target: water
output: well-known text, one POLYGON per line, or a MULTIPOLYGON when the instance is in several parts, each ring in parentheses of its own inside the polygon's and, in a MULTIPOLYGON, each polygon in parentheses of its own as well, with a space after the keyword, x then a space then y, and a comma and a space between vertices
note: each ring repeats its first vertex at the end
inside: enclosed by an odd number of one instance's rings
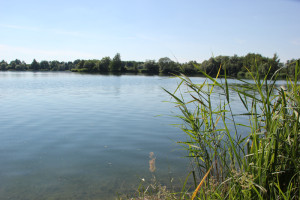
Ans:
POLYGON ((173 105, 162 102, 170 99, 162 90, 161 86, 171 90, 176 88, 176 80, 165 77, 149 76, 107 76, 70 73, 58 73, 46 72, 42 73, 20 72, 0 72, 0 199, 113 199, 119 193, 130 193, 136 190, 142 178, 148 180, 153 176, 149 170, 149 153, 154 152, 156 159, 156 170, 155 174, 163 183, 167 184, 170 177, 178 181, 186 176, 188 164, 187 160, 182 158, 185 154, 175 142, 183 138, 183 136, 178 129, 171 126, 175 119, 169 116, 174 109, 173 105))
MULTIPOLYGON (((183 158, 186 154, 175 141, 185 140, 185 135, 177 128, 170 125, 179 122, 175 118, 168 116, 177 111, 172 104, 163 102, 171 99, 162 89, 163 87, 173 92, 177 88, 178 80, 166 77, 150 76, 112 76, 96 75, 62 72, 0 72, 0 199, 114 199, 119 194, 131 194, 137 189, 143 177, 148 183, 153 175, 149 170, 149 153, 154 152, 156 159, 156 168, 155 175, 160 183, 170 186, 170 181, 173 177, 173 186, 181 186, 189 170, 188 159, 183 158)), ((233 91, 234 112, 242 112, 242 107, 233 91)), ((198 83, 204 82, 204 78, 191 78, 198 83)), ((217 94, 214 100, 216 104, 220 101, 217 94)), ((236 82, 230 79, 231 84, 236 82)))

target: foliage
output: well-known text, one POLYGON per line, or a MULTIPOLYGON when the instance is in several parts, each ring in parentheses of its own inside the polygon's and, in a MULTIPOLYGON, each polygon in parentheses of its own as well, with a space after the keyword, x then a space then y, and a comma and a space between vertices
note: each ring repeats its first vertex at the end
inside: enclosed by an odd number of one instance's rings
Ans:
POLYGON ((30 66, 30 69, 34 71, 36 71, 40 69, 40 64, 34 59, 30 66))
POLYGON ((49 62, 47 61, 41 61, 40 64, 40 70, 49 70, 50 68, 49 62))
POLYGON ((96 69, 96 65, 95 61, 91 60, 87 60, 89 61, 85 61, 83 67, 84 68, 88 71, 92 71, 91 72, 98 70, 96 69))
POLYGON ((184 74, 188 75, 197 74, 197 68, 194 66, 198 64, 196 61, 190 61, 190 62, 183 64, 180 66, 180 71, 184 74))
POLYGON ((110 57, 105 57, 101 59, 98 65, 98 69, 100 73, 101 72, 105 73, 109 71, 109 66, 111 62, 111 61, 110 57))
POLYGON ((179 72, 179 68, 178 64, 177 64, 169 58, 167 57, 163 57, 165 58, 161 58, 158 60, 159 70, 160 72, 164 74, 175 74, 179 72))
POLYGON ((78 59, 72 62, 46 61, 37 62, 35 59, 29 66, 24 62, 17 59, 10 62, 9 64, 3 60, 0 63, 0 70, 3 71, 9 70, 16 71, 24 71, 28 70, 41 71, 64 71, 68 70, 76 72, 99 73, 106 73, 110 72, 115 73, 125 72, 144 73, 155 75, 161 74, 164 75, 172 75, 181 73, 189 76, 202 75, 197 68, 198 64, 201 70, 211 76, 216 76, 221 65, 223 67, 219 74, 223 76, 225 72, 231 77, 246 78, 251 78, 250 72, 254 73, 258 72, 259 76, 264 77, 267 73, 269 78, 280 68, 282 68, 280 78, 284 78, 286 74, 291 77, 294 77, 295 59, 288 60, 285 64, 281 63, 276 53, 271 59, 258 54, 250 53, 244 56, 222 56, 212 57, 207 60, 205 60, 201 63, 197 63, 196 61, 191 61, 184 63, 173 62, 170 58, 166 57, 160 58, 157 62, 154 60, 146 60, 145 62, 133 61, 122 61, 119 53, 117 53, 112 60, 110 57, 104 57, 100 60, 96 59, 90 60, 82 60, 78 59), (252 66, 248 69, 244 66, 252 66))
POLYGON ((52 71, 57 71, 59 68, 59 62, 57 61, 51 61, 50 63, 50 67, 52 71))
POLYGON ((111 72, 120 72, 121 70, 122 65, 121 58, 119 53, 117 53, 114 57, 110 63, 109 68, 111 72))
MULTIPOLYGON (((285 67, 286 71, 287 74, 292 77, 295 77, 295 68, 297 64, 297 60, 299 62, 300 59, 296 60, 297 59, 290 59, 292 60, 287 60, 285 67)), ((300 74, 298 77, 299 80, 300 76, 300 74)))
POLYGON ((0 63, 0 70, 2 71, 6 71, 8 69, 8 65, 6 61, 2 60, 0 63))
POLYGON ((159 73, 159 65, 154 61, 156 60, 147 60, 144 64, 145 71, 146 69, 148 73, 157 74, 159 73))
POLYGON ((180 76, 181 82, 173 93, 166 91, 174 100, 173 102, 182 114, 177 116, 183 123, 180 127, 183 132, 187 134, 189 140, 179 143, 186 148, 194 166, 195 184, 201 182, 196 191, 198 199, 299 199, 300 189, 300 151, 299 147, 300 137, 300 87, 297 83, 300 68, 298 61, 295 66, 294 81, 287 79, 286 87, 276 87, 277 70, 268 81, 269 73, 260 79, 258 67, 254 72, 246 68, 255 84, 241 80, 241 84, 237 87, 228 85, 226 71, 224 73, 225 79, 217 79, 221 73, 221 66, 215 78, 200 70, 207 79, 204 83, 196 84, 184 75, 180 76), (241 102, 244 106, 245 113, 233 114, 231 107, 231 91, 237 92, 241 102), (222 91, 219 105, 213 105, 211 100, 214 96, 216 91, 222 91), (236 119, 243 116, 249 116, 249 124, 237 124, 236 119), (246 136, 237 131, 242 128, 248 132, 246 136))

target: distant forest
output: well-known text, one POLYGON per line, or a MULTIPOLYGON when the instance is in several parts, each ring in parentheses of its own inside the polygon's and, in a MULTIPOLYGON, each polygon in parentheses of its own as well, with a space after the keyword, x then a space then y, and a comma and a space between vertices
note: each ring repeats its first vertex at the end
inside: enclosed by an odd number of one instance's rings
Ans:
POLYGON ((293 59, 289 60, 285 63, 281 63, 276 54, 271 58, 265 57, 259 54, 249 53, 245 56, 221 56, 213 57, 200 63, 193 61, 185 63, 179 63, 174 61, 167 57, 160 58, 157 62, 154 60, 146 60, 145 62, 131 61, 122 61, 119 52, 112 59, 109 57, 104 57, 100 60, 95 59, 93 60, 80 60, 78 59, 72 62, 46 61, 38 62, 34 59, 31 65, 17 59, 8 63, 3 60, 0 63, 0 70, 3 71, 71 71, 75 72, 98 73, 106 74, 107 73, 140 73, 154 75, 162 74, 166 75, 179 74, 183 74, 191 76, 196 76, 200 74, 199 69, 212 76, 216 75, 221 65, 222 68, 221 75, 225 73, 231 77, 250 78, 250 72, 254 72, 258 69, 259 74, 263 76, 267 74, 271 75, 280 68, 283 67, 279 75, 283 78, 288 75, 292 77, 297 59, 293 59))

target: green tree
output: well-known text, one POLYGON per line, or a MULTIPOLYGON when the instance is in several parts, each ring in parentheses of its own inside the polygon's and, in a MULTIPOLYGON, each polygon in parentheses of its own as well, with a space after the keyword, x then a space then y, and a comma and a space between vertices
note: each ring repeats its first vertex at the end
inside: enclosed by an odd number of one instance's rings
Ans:
POLYGON ((109 67, 111 62, 111 58, 109 57, 103 57, 98 64, 99 65, 98 68, 100 73, 107 73, 109 71, 109 67))
POLYGON ((83 68, 90 72, 93 72, 95 69, 96 65, 95 61, 91 60, 87 60, 89 61, 85 61, 84 64, 83 68))
POLYGON ((50 67, 51 71, 57 71, 59 68, 59 62, 57 61, 51 61, 50 63, 50 67))
POLYGON ((41 61, 40 64, 40 69, 43 70, 49 70, 50 68, 49 62, 47 61, 41 61))
POLYGON ((178 64, 173 61, 170 58, 166 57, 162 57, 164 58, 160 58, 158 61, 159 68, 161 73, 169 74, 170 73, 177 73, 179 72, 179 68, 178 64))
POLYGON ((79 66, 80 60, 81 59, 76 59, 73 63, 73 64, 76 68, 78 64, 79 66))
POLYGON ((195 61, 191 61, 187 63, 181 65, 181 71, 182 73, 187 75, 196 74, 197 72, 197 68, 194 66, 199 64, 195 61))
POLYGON ((166 57, 162 57, 164 58, 160 58, 158 61, 159 68, 160 72, 161 72, 163 73, 168 71, 169 69, 169 65, 173 62, 170 58, 166 57))
POLYGON ((110 71, 115 72, 120 72, 121 70, 122 65, 121 58, 119 53, 117 53, 114 57, 110 63, 110 67, 109 65, 110 71))
POLYGON ((144 67, 148 73, 156 74, 159 73, 159 65, 154 61, 156 60, 148 60, 144 63, 144 67))
MULTIPOLYGON (((262 67, 264 66, 262 65, 268 61, 267 58, 263 57, 261 54, 249 53, 244 57, 243 66, 244 66, 250 70, 252 72, 257 72, 257 68, 262 67)), ((260 71, 265 71, 263 70, 262 70, 260 71)))
POLYGON ((11 61, 7 68, 9 70, 21 70, 22 68, 22 62, 18 59, 11 61))
POLYGON ((30 66, 30 69, 34 71, 36 71, 40 69, 40 64, 34 59, 30 66))
POLYGON ((270 70, 270 75, 273 75, 279 68, 280 64, 280 60, 277 54, 275 53, 272 58, 273 59, 269 59, 269 67, 271 67, 270 70))
POLYGON ((77 70, 78 69, 80 69, 84 68, 84 66, 85 60, 80 60, 76 65, 77 70))
POLYGON ((21 62, 16 62, 17 64, 15 68, 15 70, 19 71, 23 71, 27 70, 27 66, 25 62, 23 61, 21 62))
POLYGON ((75 66, 73 62, 69 61, 70 62, 65 63, 65 70, 70 70, 74 68, 75 68, 75 66))
POLYGON ((239 56, 235 55, 229 58, 229 62, 227 66, 226 64, 227 74, 230 76, 237 76, 238 72, 242 71, 243 69, 243 62, 242 57, 237 57, 239 56))
POLYGON ((286 65, 285 63, 286 70, 288 74, 289 75, 293 77, 295 76, 295 69, 297 60, 299 63, 300 61, 300 57, 299 59, 295 59, 287 60, 286 65))
POLYGON ((211 57, 209 60, 202 63, 201 69, 208 74, 213 76, 217 74, 220 66, 220 64, 217 60, 216 61, 214 57, 211 57))
POLYGON ((67 66, 65 62, 60 62, 58 66, 58 71, 65 71, 67 68, 67 66))
POLYGON ((8 66, 8 63, 6 61, 2 60, 0 63, 0 70, 3 71, 7 70, 8 66))
POLYGON ((15 61, 11 61, 8 67, 8 70, 15 70, 16 66, 17 65, 15 61))

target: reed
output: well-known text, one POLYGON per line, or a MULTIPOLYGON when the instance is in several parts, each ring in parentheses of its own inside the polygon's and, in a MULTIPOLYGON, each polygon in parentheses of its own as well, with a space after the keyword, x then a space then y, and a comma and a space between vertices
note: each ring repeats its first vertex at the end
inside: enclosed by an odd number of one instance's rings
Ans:
MULTIPOLYGON (((239 80, 241 84, 237 87, 228 85, 226 71, 221 80, 219 76, 222 66, 215 78, 198 69, 206 78, 205 83, 195 84, 185 75, 177 76, 181 81, 176 90, 172 92, 165 90, 172 98, 173 102, 181 112, 177 116, 182 122, 180 128, 189 138, 179 143, 186 148, 188 155, 192 160, 195 185, 202 184, 195 192, 195 199, 299 199, 300 195, 299 185, 300 179, 300 163, 299 159, 300 155, 299 143, 300 121, 299 115, 300 109, 300 88, 297 83, 300 70, 299 61, 297 61, 293 78, 286 78, 286 87, 277 87, 276 82, 280 69, 268 81, 269 73, 262 78, 257 73, 248 72, 251 76, 254 84, 244 80, 239 80), (232 102, 230 91, 237 92, 246 112, 238 114, 232 112, 232 102), (236 119, 241 116, 249 116, 249 124, 238 124, 236 119), (221 92, 219 105, 213 105, 212 99, 217 91, 221 92), (242 127, 248 131, 246 136, 237 131, 242 127)), ((185 195, 180 195, 182 199, 185 195)))

